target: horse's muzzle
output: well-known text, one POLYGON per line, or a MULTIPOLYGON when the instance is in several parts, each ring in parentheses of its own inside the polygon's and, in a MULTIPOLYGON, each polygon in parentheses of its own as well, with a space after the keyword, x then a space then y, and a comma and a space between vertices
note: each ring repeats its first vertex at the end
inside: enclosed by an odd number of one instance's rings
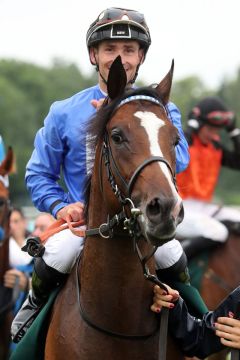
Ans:
POLYGON ((175 236, 177 226, 183 219, 184 212, 182 203, 180 200, 176 205, 176 199, 172 198, 155 198, 149 201, 144 209, 141 208, 143 215, 141 219, 143 231, 152 244, 156 246, 159 246, 168 241, 172 240, 175 236))

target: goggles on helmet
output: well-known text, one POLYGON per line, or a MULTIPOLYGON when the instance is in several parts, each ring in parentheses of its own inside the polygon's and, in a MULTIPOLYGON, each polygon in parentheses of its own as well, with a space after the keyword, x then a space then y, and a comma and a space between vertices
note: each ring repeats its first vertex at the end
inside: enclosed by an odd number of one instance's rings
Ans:
POLYGON ((235 115, 234 112, 230 111, 212 111, 206 115, 205 120, 210 124, 214 126, 221 127, 223 127, 229 125, 233 120, 235 115))
POLYGON ((109 22, 111 23, 114 21, 120 21, 120 22, 124 21, 133 23, 134 21, 136 24, 136 26, 142 26, 144 31, 146 26, 145 20, 143 14, 138 12, 138 11, 126 9, 116 8, 109 8, 101 13, 98 18, 98 19, 95 23, 96 25, 100 25, 105 24, 109 22))

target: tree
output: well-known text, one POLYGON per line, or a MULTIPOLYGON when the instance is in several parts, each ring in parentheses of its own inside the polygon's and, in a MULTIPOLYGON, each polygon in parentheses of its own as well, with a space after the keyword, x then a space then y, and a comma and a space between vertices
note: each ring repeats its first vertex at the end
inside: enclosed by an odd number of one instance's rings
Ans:
POLYGON ((84 88, 93 85, 96 81, 96 74, 85 78, 75 64, 69 64, 59 60, 55 59, 51 67, 46 68, 24 62, 12 60, 0 60, 0 105, 1 131, 5 144, 13 147, 17 162, 17 173, 10 176, 10 186, 12 202, 19 204, 32 202, 28 196, 24 181, 25 171, 26 164, 30 157, 33 149, 33 143, 36 132, 42 125, 50 105, 53 101, 60 100, 70 96, 84 88))

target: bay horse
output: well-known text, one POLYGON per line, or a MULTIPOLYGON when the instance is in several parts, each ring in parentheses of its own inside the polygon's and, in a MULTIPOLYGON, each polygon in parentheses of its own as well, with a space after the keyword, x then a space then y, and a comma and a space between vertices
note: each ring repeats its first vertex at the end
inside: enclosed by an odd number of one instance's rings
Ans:
POLYGON ((10 338, 10 329, 13 316, 11 308, 5 304, 10 302, 12 296, 12 292, 10 289, 4 288, 3 283, 4 283, 3 278, 4 274, 9 268, 9 218, 10 212, 9 199, 8 176, 12 171, 14 163, 14 159, 13 152, 11 148, 9 148, 5 158, 0 165, 0 360, 4 360, 8 359, 9 354, 10 338))
MULTIPOLYGON (((94 161, 91 179, 87 209, 87 234, 80 265, 75 267, 57 298, 53 308, 45 345, 45 359, 92 360, 100 359, 109 360, 158 360, 159 319, 150 309, 153 296, 153 285, 144 278, 155 274, 154 249, 174 237, 177 225, 183 218, 182 202, 175 188, 175 147, 179 139, 178 132, 169 119, 166 108, 170 93, 173 74, 173 63, 170 71, 158 86, 125 91, 126 83, 126 75, 119 56, 112 64, 108 79, 108 95, 111 101, 103 106, 92 120, 88 133, 92 145, 94 161)), ((183 354, 168 341, 167 359, 183 359, 183 354)))

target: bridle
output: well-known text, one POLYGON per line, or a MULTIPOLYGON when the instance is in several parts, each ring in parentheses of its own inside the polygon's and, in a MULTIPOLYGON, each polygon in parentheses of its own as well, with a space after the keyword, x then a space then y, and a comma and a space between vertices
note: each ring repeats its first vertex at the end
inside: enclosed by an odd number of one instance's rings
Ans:
MULTIPOLYGON (((149 165, 154 162, 160 162, 164 163, 167 167, 171 175, 173 183, 177 190, 176 181, 176 176, 168 161, 164 157, 158 156, 153 156, 144 160, 134 171, 129 181, 128 182, 124 179, 119 170, 113 155, 109 140, 109 136, 106 130, 104 135, 104 139, 101 150, 99 172, 99 177, 100 189, 103 194, 102 173, 102 165, 103 161, 106 171, 108 180, 113 192, 114 193, 123 209, 120 213, 114 215, 113 218, 117 219, 117 225, 119 224, 120 220, 125 219, 124 225, 133 219, 135 224, 137 216, 141 214, 141 210, 135 207, 131 198, 132 191, 135 183, 138 177, 145 167, 149 165), (126 205, 130 205, 130 219, 126 214, 125 209, 126 205), (116 177, 121 183, 121 187, 125 190, 122 192, 116 182, 116 177)), ((166 107, 157 99, 149 96, 143 95, 134 95, 136 96, 131 96, 121 101, 117 108, 129 102, 139 100, 146 100, 157 104, 164 109, 167 115, 166 107)), ((134 237, 134 232, 135 230, 137 235, 138 233, 137 229, 131 228, 131 232, 130 235, 134 237)), ((111 237, 110 233, 107 237, 111 237)), ((104 234, 100 233, 101 237, 104 234)), ((108 224, 102 224, 103 226, 108 224)), ((115 226, 116 224, 112 225, 115 226)))
MULTIPOLYGON (((147 261, 153 256, 158 247, 154 246, 150 254, 143 256, 139 248, 138 243, 141 233, 138 223, 137 218, 141 213, 140 209, 135 207, 131 199, 131 195, 134 185, 143 169, 154 162, 161 162, 166 165, 171 175, 173 182, 176 188, 176 180, 175 173, 166 159, 160 156, 153 156, 145 160, 136 168, 128 182, 123 177, 120 172, 113 156, 109 140, 109 136, 106 129, 101 150, 101 159, 99 169, 100 188, 103 193, 102 174, 102 162, 104 164, 108 180, 112 190, 122 207, 122 211, 115 215, 106 223, 100 225, 99 228, 86 230, 86 236, 99 235, 104 238, 111 238, 113 235, 113 230, 122 220, 124 224, 124 228, 133 240, 133 245, 134 251, 136 251, 142 267, 144 276, 146 279, 158 285, 168 292, 166 287, 155 275, 151 274, 147 265, 147 261), (122 192, 116 182, 116 178, 120 179, 121 184, 125 191, 122 192), (130 207, 130 217, 126 212, 126 207, 130 207)), ((104 328, 94 323, 88 316, 81 303, 79 294, 78 299, 80 312, 83 319, 88 325, 99 331, 109 335, 130 340, 140 340, 148 338, 152 336, 158 331, 158 327, 152 333, 145 335, 130 335, 117 333, 104 328)), ((159 359, 166 359, 166 343, 168 320, 168 309, 163 307, 161 314, 160 340, 159 345, 159 359)), ((160 101, 153 97, 144 95, 135 95, 127 98, 120 102, 119 107, 131 101, 142 100, 146 100, 159 105, 167 113, 165 106, 160 101)), ((78 289, 80 287, 78 278, 78 289)))

